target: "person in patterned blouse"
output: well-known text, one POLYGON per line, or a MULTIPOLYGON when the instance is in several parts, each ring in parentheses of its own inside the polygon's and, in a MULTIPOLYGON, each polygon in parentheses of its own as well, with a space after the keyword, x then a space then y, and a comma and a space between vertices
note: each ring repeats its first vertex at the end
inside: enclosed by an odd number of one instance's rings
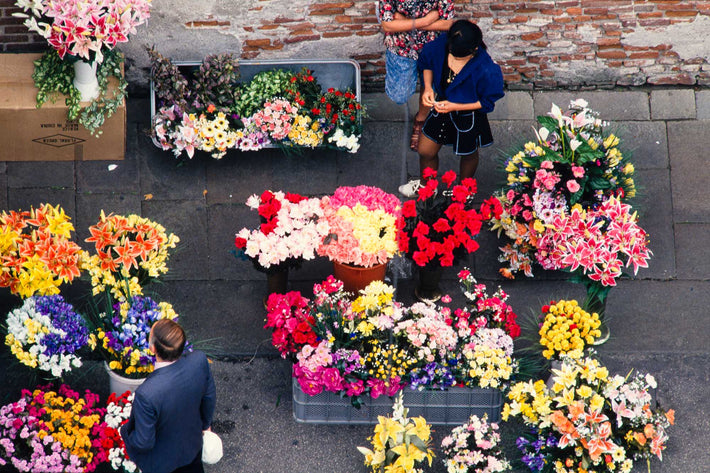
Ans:
MULTIPOLYGON (((378 15, 385 33, 384 44, 386 48, 386 67, 385 90, 388 96, 397 104, 404 104, 416 91, 418 74, 417 69, 418 56, 424 45, 436 39, 440 32, 448 30, 453 22, 454 12, 454 0, 380 0, 378 15)), ((419 100, 419 107, 414 119, 413 129, 410 141, 410 149, 417 151, 421 130, 429 110, 423 103, 420 93, 419 100)))

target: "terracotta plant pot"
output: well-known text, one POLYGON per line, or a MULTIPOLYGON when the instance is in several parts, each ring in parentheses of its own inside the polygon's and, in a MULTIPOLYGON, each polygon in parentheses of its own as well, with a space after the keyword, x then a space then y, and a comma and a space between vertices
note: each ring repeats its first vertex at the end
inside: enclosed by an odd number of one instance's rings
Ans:
POLYGON ((343 282, 345 290, 352 293, 356 298, 359 291, 363 289, 373 281, 378 280, 384 281, 388 264, 384 263, 370 267, 363 267, 340 263, 334 261, 334 274, 335 278, 343 282))

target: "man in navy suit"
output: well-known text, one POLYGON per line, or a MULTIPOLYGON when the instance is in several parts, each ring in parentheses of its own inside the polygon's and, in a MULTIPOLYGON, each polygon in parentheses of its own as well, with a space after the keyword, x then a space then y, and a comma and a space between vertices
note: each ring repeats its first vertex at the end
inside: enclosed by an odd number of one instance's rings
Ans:
POLYGON ((155 369, 147 378, 144 383, 137 388, 129 421, 120 430, 129 456, 144 473, 200 473, 204 471, 201 459, 202 449, 202 431, 210 428, 216 402, 216 389, 207 358, 204 353, 197 350, 182 357, 186 339, 183 329, 174 321, 162 318, 153 325, 150 335, 150 346, 156 357, 155 369))

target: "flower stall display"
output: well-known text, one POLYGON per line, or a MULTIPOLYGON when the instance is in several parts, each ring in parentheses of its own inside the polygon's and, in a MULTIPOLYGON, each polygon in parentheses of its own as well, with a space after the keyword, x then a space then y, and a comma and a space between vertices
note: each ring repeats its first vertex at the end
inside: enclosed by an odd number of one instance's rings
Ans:
POLYGON ((334 264, 335 276, 344 281, 346 290, 354 293, 363 288, 373 279, 384 279, 387 263, 398 252, 397 235, 397 222, 400 217, 401 204, 397 197, 376 187, 368 186, 360 186, 352 187, 344 186, 336 189, 332 196, 324 196, 321 200, 324 215, 329 227, 329 233, 318 247, 318 254, 329 258, 334 264), (372 268, 372 275, 365 275, 362 268, 372 268))
POLYGON ((586 210, 601 204, 607 197, 616 196, 623 200, 633 197, 636 193, 633 179, 634 167, 629 160, 618 148, 620 141, 617 136, 605 132, 605 123, 597 117, 598 113, 588 108, 586 101, 580 99, 571 102, 568 110, 564 112, 554 104, 547 116, 538 117, 540 128, 536 132, 537 142, 527 142, 523 149, 506 160, 507 185, 495 194, 504 207, 502 213, 490 219, 492 229, 508 241, 501 249, 500 261, 508 265, 500 271, 508 278, 521 271, 527 276, 533 276, 533 265, 538 262, 539 241, 547 226, 551 225, 555 217, 568 214, 576 203, 586 210))
POLYGON ((96 326, 90 337, 90 343, 99 350, 105 359, 109 369, 127 378, 143 378, 153 371, 155 356, 149 348, 149 336, 152 325, 158 320, 166 318, 176 321, 178 317, 171 304, 164 302, 157 302, 149 297, 136 295, 127 300, 116 301, 108 312, 99 314, 91 322, 96 326))
POLYGON ((509 402, 503 408, 503 420, 518 416, 531 430, 531 434, 519 438, 516 443, 523 454, 523 461, 532 472, 552 471, 561 473, 594 472, 631 472, 634 461, 645 459, 648 463, 653 455, 661 459, 668 437, 666 430, 674 421, 674 410, 665 411, 655 404, 651 391, 657 387, 653 376, 636 373, 626 376, 610 375, 606 367, 592 356, 578 358, 564 357, 560 369, 553 370, 552 387, 548 388, 542 380, 516 383, 508 394, 509 402))
MULTIPOLYGON (((349 398, 354 407, 369 406, 382 395, 392 396, 405 387, 405 402, 421 390, 423 394, 416 399, 427 399, 427 391, 436 390, 456 392, 458 401, 452 400, 451 404, 460 405, 467 419, 470 407, 484 408, 485 401, 463 400, 473 390, 485 398, 488 389, 497 390, 506 388, 518 367, 513 358, 513 337, 520 334, 515 315, 505 301, 507 296, 501 291, 490 297, 480 285, 471 293, 472 303, 461 310, 421 303, 406 308, 393 299, 394 288, 380 281, 371 282, 354 300, 343 288, 343 283, 330 276, 327 280, 314 286, 314 297, 310 300, 295 291, 284 294, 272 294, 268 299, 266 328, 272 329, 272 342, 282 356, 294 362, 293 373, 298 389, 304 393, 294 405, 294 410, 307 402, 307 397, 330 392, 349 398)), ((448 423, 452 420, 442 416, 436 423, 448 423)), ((366 414, 356 421, 366 423, 370 420, 366 414)), ((331 402, 320 398, 316 402, 331 402)), ((443 302, 450 303, 448 295, 443 302)))
POLYGON ((59 295, 52 296, 33 296, 26 299, 21 307, 10 312, 7 317, 7 332, 5 343, 22 364, 46 372, 54 377, 60 377, 65 373, 82 366, 81 358, 78 353, 88 342, 89 332, 83 317, 75 312, 72 306, 59 295))
POLYGON ((438 178, 437 171, 426 167, 423 177, 427 181, 418 191, 417 198, 405 201, 402 207, 403 219, 400 223, 397 238, 400 250, 420 268, 420 281, 415 293, 420 300, 437 300, 441 295, 438 285, 441 274, 441 268, 452 266, 465 255, 476 251, 479 246, 475 239, 480 231, 483 221, 500 214, 500 205, 495 198, 487 199, 477 211, 473 201, 477 189, 476 180, 468 178, 457 184, 457 174, 453 171, 447 171, 438 178))
POLYGON ((597 313, 590 313, 581 308, 576 300, 562 300, 542 306, 542 318, 539 330, 539 341, 543 348, 542 354, 545 358, 560 361, 562 357, 580 358, 584 355, 585 349, 594 344, 601 335, 599 328, 601 324, 597 313))
POLYGON ((365 111, 353 91, 330 88, 324 91, 311 70, 305 68, 298 72, 277 68, 259 71, 249 81, 239 82, 239 61, 232 55, 212 55, 205 58, 194 78, 182 69, 195 66, 175 66, 170 60, 151 48, 152 76, 155 99, 152 133, 156 145, 164 150, 171 150, 176 157, 185 156, 192 158, 196 150, 208 152, 216 159, 222 159, 228 150, 252 151, 277 146, 287 151, 291 148, 335 147, 353 153, 357 152, 362 131, 361 118, 365 111), (207 74, 203 70, 227 72, 223 75, 207 74), (208 95, 199 91, 211 91, 208 95))
POLYGON ((427 461, 430 467, 434 457, 434 451, 430 448, 431 442, 431 429, 424 417, 408 417, 409 411, 403 404, 403 397, 401 393, 395 399, 391 416, 378 416, 378 423, 375 427, 373 435, 368 438, 373 448, 358 447, 359 451, 365 456, 364 463, 370 468, 373 473, 385 472, 402 473, 420 473, 424 471, 419 465, 427 461))
POLYGON ((125 450, 125 445, 120 434, 119 430, 129 419, 135 394, 129 391, 120 394, 112 393, 108 397, 104 421, 107 427, 103 441, 104 449, 108 452, 106 461, 110 464, 113 470, 128 473, 140 472, 135 463, 130 460, 125 450))
POLYGON ((87 390, 83 396, 65 385, 61 385, 56 391, 50 386, 38 387, 32 391, 24 390, 18 401, 0 407, 0 466, 9 465, 19 472, 45 472, 58 471, 70 473, 93 472, 99 464, 106 461, 107 455, 104 445, 108 427, 103 421, 104 409, 98 406, 99 399, 97 395, 87 390))
POLYGON ((80 275, 79 261, 82 252, 80 247, 71 240, 71 233, 75 229, 61 207, 42 203, 38 208, 27 211, 4 211, 0 216, 0 257, 2 261, 2 268, 0 272, 0 287, 9 287, 12 293, 24 298, 34 295, 49 295, 58 294, 60 285, 71 281, 80 275))
POLYGON ((95 252, 93 255, 85 254, 81 262, 81 267, 89 273, 94 296, 107 291, 117 300, 123 300, 132 295, 141 295, 143 285, 168 272, 167 262, 170 250, 175 248, 180 239, 176 235, 167 232, 161 224, 134 214, 126 216, 111 214, 107 216, 102 210, 99 222, 89 227, 91 236, 85 242, 93 243, 95 252))
POLYGON ((447 473, 501 473, 509 471, 510 465, 501 448, 501 439, 497 423, 489 423, 487 417, 480 418, 474 414, 467 422, 454 428, 451 433, 442 440, 443 460, 447 473))

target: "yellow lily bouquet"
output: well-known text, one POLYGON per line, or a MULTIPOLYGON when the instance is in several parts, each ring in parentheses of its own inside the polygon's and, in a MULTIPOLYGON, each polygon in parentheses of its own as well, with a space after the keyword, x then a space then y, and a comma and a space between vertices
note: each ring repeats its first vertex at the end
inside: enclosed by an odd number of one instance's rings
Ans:
POLYGON ((425 459, 431 467, 434 454, 431 448, 431 429, 423 417, 408 418, 408 409, 403 407, 403 394, 400 390, 393 407, 392 417, 378 416, 378 423, 375 427, 373 435, 369 439, 375 451, 364 447, 357 448, 365 457, 364 464, 370 468, 373 473, 385 472, 390 473, 422 473, 422 469, 418 467, 425 459))

